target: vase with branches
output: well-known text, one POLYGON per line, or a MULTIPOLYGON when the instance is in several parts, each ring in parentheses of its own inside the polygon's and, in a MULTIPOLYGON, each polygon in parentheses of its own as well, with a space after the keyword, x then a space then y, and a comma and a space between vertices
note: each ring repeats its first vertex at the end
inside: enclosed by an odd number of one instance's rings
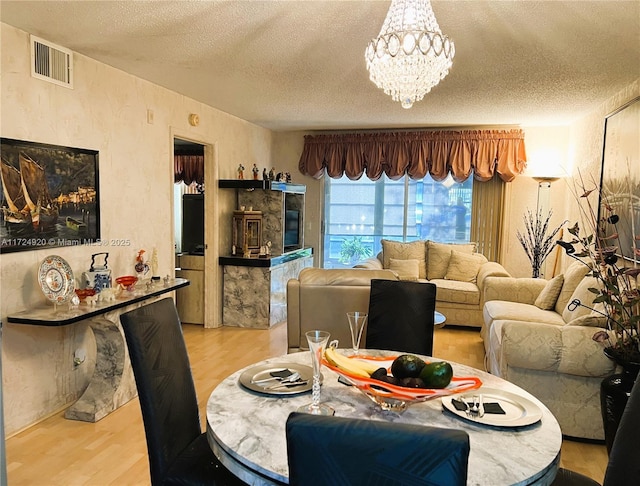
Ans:
POLYGON ((605 345, 605 354, 618 363, 635 363, 640 369, 640 293, 637 280, 640 273, 638 262, 640 255, 640 234, 634 234, 631 228, 621 228, 622 221, 616 213, 615 205, 610 202, 608 193, 600 189, 594 181, 590 182, 588 188, 581 178, 579 186, 575 192, 583 222, 587 234, 583 236, 579 222, 568 230, 572 237, 571 241, 557 241, 558 245, 563 247, 567 255, 589 267, 589 274, 597 279, 598 287, 589 289, 594 295, 593 302, 585 303, 573 300, 569 305, 575 307, 582 306, 606 317, 608 332, 602 330, 595 333, 593 339, 605 345), (589 198, 593 195, 600 195, 600 210, 589 198), (630 241, 622 242, 621 235, 626 235, 630 241), (624 255, 625 247, 631 254, 624 255))
POLYGON ((550 220, 553 212, 550 210, 547 216, 543 217, 542 211, 538 211, 535 216, 531 210, 527 210, 527 212, 523 217, 526 233, 521 233, 518 229, 516 235, 531 263, 532 269, 532 277, 536 278, 540 277, 540 270, 544 262, 555 247, 555 237, 562 227, 567 221, 562 222, 560 225, 548 234, 550 220))

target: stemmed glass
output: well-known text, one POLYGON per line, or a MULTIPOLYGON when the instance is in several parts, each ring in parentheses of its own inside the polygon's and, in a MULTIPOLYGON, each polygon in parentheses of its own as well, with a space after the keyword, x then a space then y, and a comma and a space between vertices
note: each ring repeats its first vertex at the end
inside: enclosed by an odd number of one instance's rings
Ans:
POLYGON ((305 333, 312 358, 313 370, 312 399, 312 403, 301 407, 296 411, 320 415, 333 415, 335 412, 333 408, 325 404, 320 404, 320 383, 322 359, 330 334, 329 332, 318 330, 313 330, 305 333))
POLYGON ((361 338, 365 325, 367 321, 368 314, 361 312, 356 311, 352 312, 347 312, 347 315, 351 333, 352 341, 353 354, 358 355, 359 351, 359 347, 361 338))

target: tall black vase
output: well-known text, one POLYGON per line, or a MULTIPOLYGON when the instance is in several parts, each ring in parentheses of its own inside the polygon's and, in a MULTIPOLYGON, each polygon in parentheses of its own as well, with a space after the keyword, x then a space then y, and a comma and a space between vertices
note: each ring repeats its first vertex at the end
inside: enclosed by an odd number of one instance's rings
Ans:
POLYGON ((622 373, 612 375, 604 379, 601 383, 601 408, 607 452, 610 453, 619 423, 634 383, 640 370, 640 363, 627 361, 623 359, 611 348, 604 349, 605 355, 622 367, 622 373))

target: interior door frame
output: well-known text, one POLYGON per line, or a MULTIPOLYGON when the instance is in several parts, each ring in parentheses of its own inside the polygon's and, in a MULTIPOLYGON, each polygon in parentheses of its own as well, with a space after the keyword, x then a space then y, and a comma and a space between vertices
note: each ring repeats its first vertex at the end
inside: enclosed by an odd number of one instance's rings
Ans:
MULTIPOLYGON (((220 268, 217 263, 219 259, 219 233, 217 229, 218 199, 218 188, 216 182, 218 178, 218 156, 217 143, 204 140, 184 132, 172 126, 170 135, 171 159, 171 183, 173 184, 173 174, 175 146, 174 139, 178 138, 204 146, 205 208, 205 223, 204 234, 205 238, 204 267, 204 328, 216 328, 222 326, 221 294, 216 289, 220 288, 220 268)), ((171 228, 175 228, 174 207, 173 191, 172 195, 171 228)), ((175 239, 173 231, 171 231, 173 245, 175 249, 175 239)))

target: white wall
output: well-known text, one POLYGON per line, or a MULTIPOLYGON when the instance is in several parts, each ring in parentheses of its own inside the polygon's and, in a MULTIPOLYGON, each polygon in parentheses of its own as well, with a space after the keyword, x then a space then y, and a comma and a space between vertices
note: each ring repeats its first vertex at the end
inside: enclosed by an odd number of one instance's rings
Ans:
MULTIPOLYGON (((74 90, 30 78, 29 34, 0 23, 2 45, 0 70, 1 92, 1 137, 98 150, 102 240, 130 239, 130 246, 107 246, 113 276, 131 274, 137 250, 157 248, 160 275, 174 274, 172 142, 173 135, 210 144, 212 167, 205 167, 207 180, 236 177, 236 168, 241 161, 248 168, 255 162, 260 166, 271 166, 272 132, 83 56, 75 54, 74 90), (201 119, 198 127, 189 126, 189 113, 197 113, 201 119), (154 110, 154 124, 147 123, 147 110, 154 110)), ((95 358, 92 334, 84 323, 54 328, 7 324, 5 316, 46 302, 35 280, 40 261, 48 254, 57 254, 67 260, 78 277, 90 265, 90 255, 97 252, 93 246, 25 251, 0 255, 3 378, 4 424, 8 436, 66 407, 77 398, 86 386, 95 358), (72 356, 76 347, 83 347, 90 353, 85 364, 73 370, 72 356)), ((207 198, 207 240, 210 251, 207 256, 216 282, 221 283, 217 262, 219 247, 225 249, 235 202, 233 191, 218 191, 214 184, 207 184, 206 191, 214 197, 207 198)), ((220 325, 220 309, 215 314, 219 322, 208 322, 210 326, 220 325)), ((221 293, 219 284, 216 295, 218 304, 221 293)))

